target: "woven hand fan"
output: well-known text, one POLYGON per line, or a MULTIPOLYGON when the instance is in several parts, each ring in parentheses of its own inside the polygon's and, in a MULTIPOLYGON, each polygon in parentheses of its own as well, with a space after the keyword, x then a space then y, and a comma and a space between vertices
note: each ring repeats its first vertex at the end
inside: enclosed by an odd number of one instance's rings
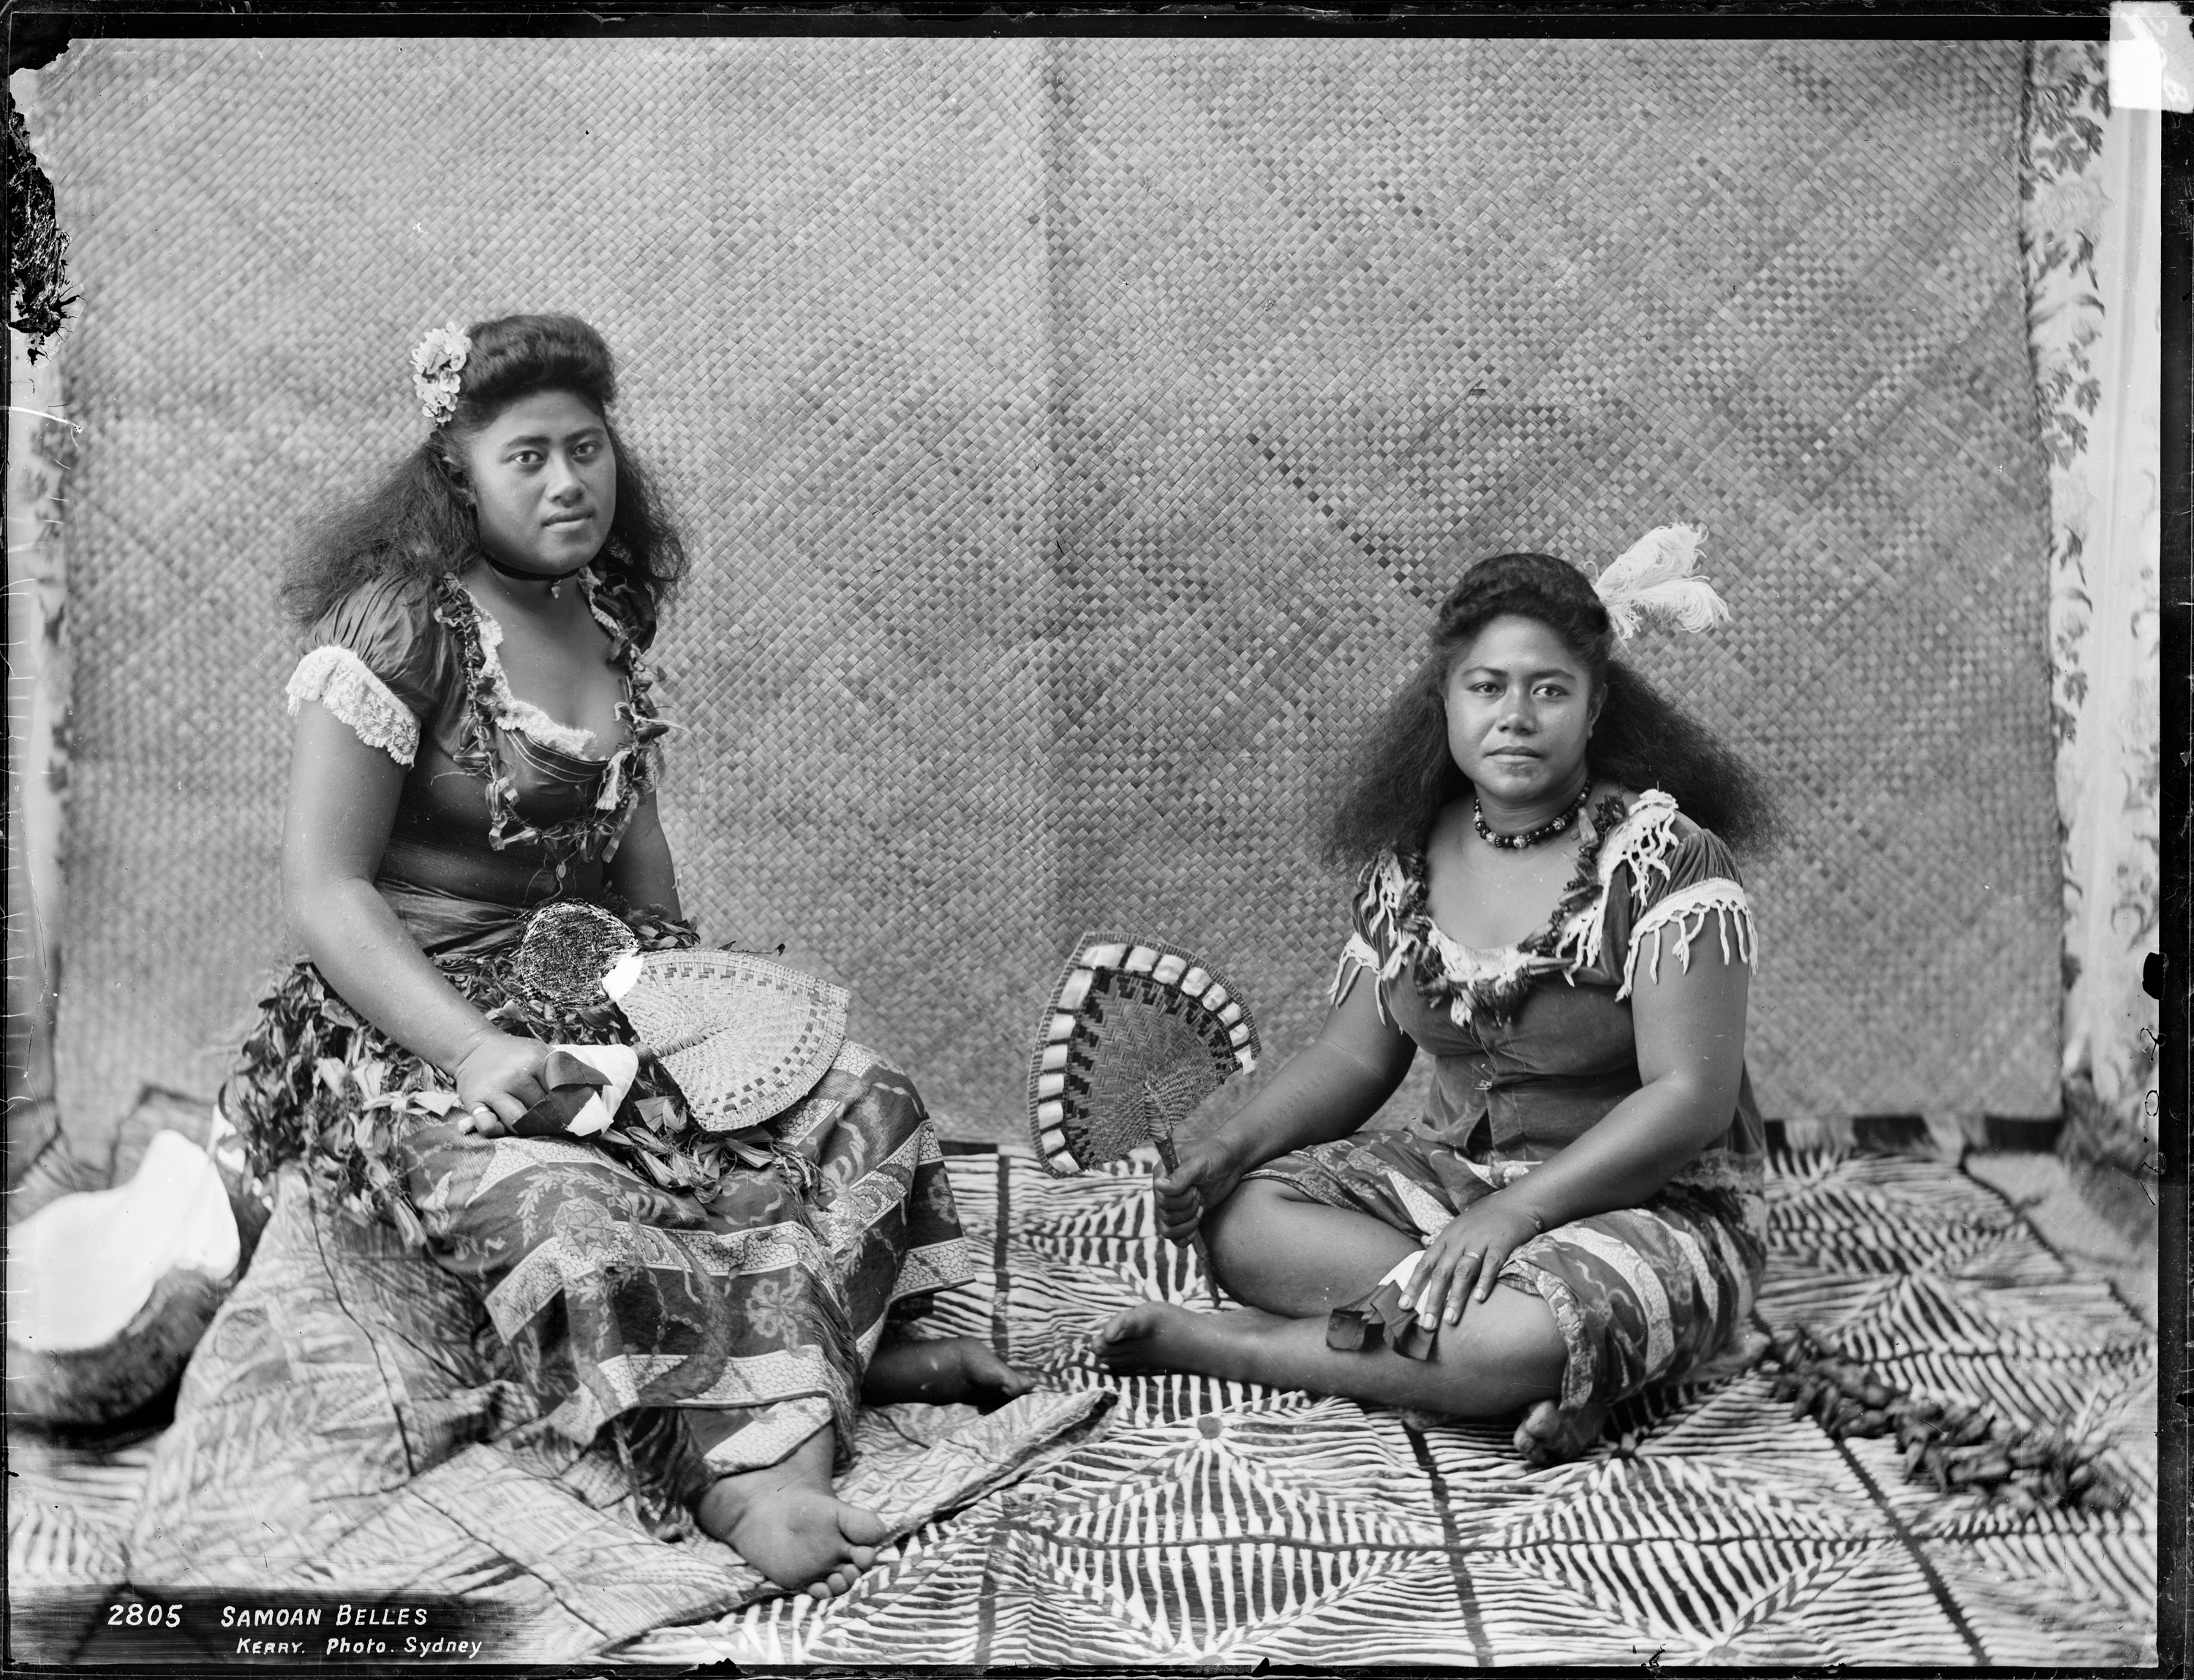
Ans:
MULTIPOLYGON (((1192 956, 1160 946, 1085 935, 1066 964, 1044 1015, 1029 1077, 1031 1127, 1040 1157, 1054 1175, 1071 1176, 1148 1146, 1155 1148, 1169 1172, 1178 1165, 1173 1133, 1202 1101, 1236 1073, 1254 1068, 1260 1041, 1248 1005, 1216 971, 1192 956)), ((1215 1276, 1200 1234, 1194 1242, 1217 1301, 1215 1276)))
POLYGON ((646 953, 618 1002, 640 1037, 659 1059, 686 1097, 690 1121, 712 1135, 756 1127, 805 1096, 828 1071, 843 1043, 849 999, 843 987, 747 952, 690 949, 646 953))

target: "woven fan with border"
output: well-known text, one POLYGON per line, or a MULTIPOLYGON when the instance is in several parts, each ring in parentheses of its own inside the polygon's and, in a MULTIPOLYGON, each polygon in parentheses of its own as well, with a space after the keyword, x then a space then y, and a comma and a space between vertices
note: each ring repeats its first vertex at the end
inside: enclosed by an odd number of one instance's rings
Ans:
MULTIPOLYGON (((1031 1123, 1037 1149, 1048 1171, 1063 1177, 1125 1157, 1140 1147, 1154 1148, 1169 1173, 1178 1166, 1174 1133, 1201 1102, 1235 1073, 1254 1069, 1260 1041, 1251 1012, 1237 989, 1208 963, 1164 944, 1085 934, 1066 963, 1040 1024, 1028 1085, 1031 1123)), ((1218 1284, 1201 1234, 1193 1241, 1216 1303, 1218 1284)))
POLYGON ((642 1162, 665 1185, 689 1183, 654 1158, 721 1152, 748 1168, 766 1168, 779 1159, 766 1125, 813 1090, 843 1045, 850 998, 843 987, 750 951, 694 947, 644 951, 631 928, 599 906, 566 900, 542 906, 530 918, 511 967, 513 993, 550 1016, 615 1004, 640 1044, 554 1044, 540 1077, 548 1090, 513 1128, 520 1135, 593 1136, 610 1130, 646 1057, 652 1094, 630 1104, 651 1130, 631 1133, 651 1157, 642 1162))
POLYGON ((751 1131, 807 1095, 828 1071, 843 1043, 850 998, 842 987, 751 952, 694 948, 646 953, 618 1000, 627 1016, 685 1092, 690 1123, 711 1134, 751 1131))

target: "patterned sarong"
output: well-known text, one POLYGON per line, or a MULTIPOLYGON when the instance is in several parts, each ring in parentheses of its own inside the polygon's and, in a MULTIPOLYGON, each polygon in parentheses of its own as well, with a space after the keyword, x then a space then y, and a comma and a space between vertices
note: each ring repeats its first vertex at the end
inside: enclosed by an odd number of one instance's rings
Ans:
MULTIPOLYGON (((535 1446, 554 1463, 575 1459, 612 1424, 637 1492, 667 1516, 719 1476, 776 1462, 827 1423, 841 1457, 849 1447, 861 1378, 894 1309, 974 1275, 933 1128, 912 1082, 874 1052, 847 1043, 812 1092, 762 1127, 772 1158, 760 1167, 729 1164, 694 1189, 651 1181, 620 1136, 485 1138, 462 1130, 445 1079, 347 1008, 309 963, 287 970, 266 999, 222 1101, 262 1174, 298 1159, 352 1211, 383 1220, 480 1293, 509 1370, 533 1399, 535 1446)), ((629 1042, 632 1029, 604 998, 583 1009, 550 1008, 513 985, 508 940, 485 952, 434 956, 445 977, 497 1021, 550 1042, 629 1042)), ((647 948, 690 946, 691 930, 632 918, 647 948)))
POLYGON ((799 1162, 731 1173, 711 1201, 653 1186, 588 1142, 553 1138, 481 1138, 446 1121, 418 1125, 399 1144, 405 1182, 437 1263, 479 1289, 491 1322, 552 1430, 575 1458, 609 1420, 667 1407, 676 1413, 641 1421, 676 1438, 658 1444, 669 1493, 688 1500, 710 1476, 778 1461, 824 1424, 835 1424, 841 1451, 851 1440, 860 1374, 882 1338, 893 1305, 973 1276, 937 1141, 910 1081, 870 1050, 848 1044, 815 1092, 772 1125, 782 1150, 799 1162))
MULTIPOLYGON (((1765 1203, 1758 1186, 1733 1178, 1728 1183, 1673 1182, 1640 1207, 1597 1215, 1555 1228, 1519 1247, 1502 1269, 1500 1283, 1540 1295, 1551 1309, 1567 1353, 1559 1403, 1565 1411, 1617 1401, 1704 1366, 1734 1343, 1749 1316, 1765 1259, 1765 1203)), ((1276 1179, 1314 1202, 1360 1211, 1422 1240, 1431 1238, 1460 1211, 1530 1171, 1529 1163, 1478 1163, 1452 1148, 1410 1132, 1365 1133, 1284 1155, 1247 1176, 1276 1179)))

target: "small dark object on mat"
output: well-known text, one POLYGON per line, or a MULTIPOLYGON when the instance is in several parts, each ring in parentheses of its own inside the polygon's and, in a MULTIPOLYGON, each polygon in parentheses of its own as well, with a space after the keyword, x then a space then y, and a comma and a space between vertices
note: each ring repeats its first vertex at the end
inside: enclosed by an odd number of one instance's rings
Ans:
POLYGON ((1433 1356, 1438 1328, 1424 1325, 1413 1309, 1401 1306, 1401 1286, 1388 1280, 1357 1300, 1335 1309, 1330 1313, 1326 1334, 1326 1346, 1340 1351, 1364 1351, 1384 1345, 1407 1358, 1425 1361, 1433 1356))
POLYGON ((1924 1118, 1917 1113, 1861 1113, 1852 1117, 1852 1128, 1854 1146, 1864 1152, 1890 1154, 1933 1154, 1931 1135, 1924 1118))
POLYGON ((569 1131, 571 1122, 597 1091, 611 1086, 611 1079, 568 1051, 560 1049, 551 1051, 540 1077, 543 1084, 549 1088, 545 1095, 526 1111, 512 1130, 517 1136, 559 1136, 569 1131))
POLYGON ((2002 1153, 2053 1154, 2064 1131, 2063 1116, 2027 1117, 1988 1114, 1983 1119, 1983 1136, 1988 1150, 2002 1153))

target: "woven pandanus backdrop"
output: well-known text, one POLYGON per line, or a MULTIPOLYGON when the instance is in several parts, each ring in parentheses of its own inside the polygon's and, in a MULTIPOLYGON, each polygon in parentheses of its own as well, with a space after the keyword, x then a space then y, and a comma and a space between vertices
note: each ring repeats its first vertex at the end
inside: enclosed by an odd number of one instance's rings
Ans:
POLYGON ((1014 1117, 1044 988, 1084 928, 1141 929, 1208 954, 1246 988, 1281 1055, 1313 1028, 1342 929, 1344 885, 1311 860, 1317 789, 1341 744, 1414 661, 1431 606, 1468 557, 1522 545, 1604 561, 1651 524, 1698 521, 1735 622, 1712 636, 1649 636, 1636 658, 1772 774, 1791 816, 1792 844, 1751 869, 1766 934, 1751 1056, 1770 1112, 2054 1111, 2058 960, 2043 611, 2043 504, 2015 243, 2022 54, 2017 43, 1566 42, 266 41, 80 43, 43 78, 37 146, 54 173, 84 305, 65 351, 83 457, 72 489, 76 758, 60 1051, 70 1123, 98 1125, 146 1078, 210 1090, 221 1040, 284 946, 276 886, 288 649, 273 607, 278 563, 302 516, 365 482, 418 435, 405 353, 426 325, 528 307, 571 308, 602 326, 624 365, 623 423, 668 482, 698 560, 659 648, 676 734, 665 814, 705 931, 772 945, 853 985, 855 1032, 909 1064, 941 1111, 980 1125, 1014 1117))

